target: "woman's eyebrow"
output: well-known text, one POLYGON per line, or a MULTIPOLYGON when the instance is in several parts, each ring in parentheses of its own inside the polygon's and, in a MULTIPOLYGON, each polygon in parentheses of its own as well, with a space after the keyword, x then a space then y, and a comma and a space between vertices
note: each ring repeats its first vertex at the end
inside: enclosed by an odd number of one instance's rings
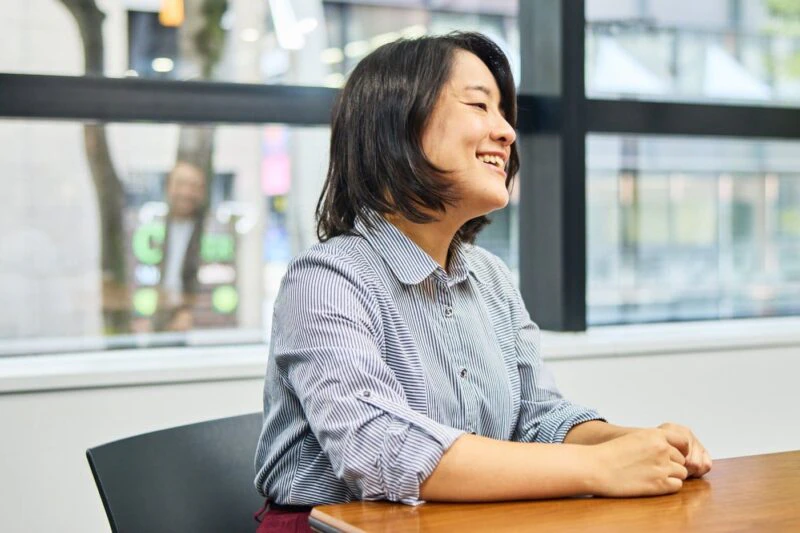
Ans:
MULTIPOLYGON (((464 90, 467 91, 478 91, 484 93, 487 97, 492 98, 493 91, 484 85, 467 85, 464 90)), ((499 107, 502 111, 504 117, 506 112, 503 109, 503 103, 501 98, 498 104, 499 107)))
POLYGON ((484 93, 488 96, 490 97, 492 96, 492 92, 490 89, 483 85, 469 85, 465 87, 465 91, 479 91, 484 93))

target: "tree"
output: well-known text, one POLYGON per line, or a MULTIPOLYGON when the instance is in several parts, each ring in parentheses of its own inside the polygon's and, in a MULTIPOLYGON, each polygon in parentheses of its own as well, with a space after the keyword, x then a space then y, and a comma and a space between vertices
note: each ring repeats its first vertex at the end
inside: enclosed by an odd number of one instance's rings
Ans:
MULTIPOLYGON (((130 330, 131 308, 126 260, 123 218, 124 206, 124 188, 115 168, 110 154, 104 125, 99 124, 85 124, 84 131, 86 153, 96 193, 100 223, 101 287, 104 330, 106 334, 124 333, 130 330)), ((188 71, 196 70, 196 78, 211 79, 222 54, 225 38, 220 22, 227 8, 227 0, 186 0, 186 19, 179 32, 179 49, 181 65, 188 71)), ((105 16, 93 0, 60 0, 76 21, 83 46, 86 75, 104 76, 104 45, 102 24, 105 16)), ((191 127, 183 126, 180 132, 177 160, 190 162, 205 170, 208 181, 214 174, 212 161, 214 130, 212 126, 191 127)), ((197 222, 202 230, 203 217, 199 216, 197 222)), ((192 253, 199 254, 201 248, 197 247, 192 253)))
MULTIPOLYGON (((128 287, 123 223, 124 189, 113 164, 109 151, 105 128, 102 124, 84 124, 84 140, 87 158, 96 194, 99 213, 100 229, 101 286, 103 321, 106 335, 128 331, 130 320, 130 297, 128 287)), ((105 16, 98 8, 93 0, 60 0, 69 11, 76 21, 82 39, 86 76, 102 76, 104 72, 104 50, 102 30, 102 23, 105 16)))

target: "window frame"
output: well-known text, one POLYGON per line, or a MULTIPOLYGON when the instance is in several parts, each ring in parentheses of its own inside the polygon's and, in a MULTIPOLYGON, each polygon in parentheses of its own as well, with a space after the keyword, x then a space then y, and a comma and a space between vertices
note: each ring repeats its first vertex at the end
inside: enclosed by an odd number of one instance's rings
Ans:
POLYGON ((586 139, 590 133, 711 137, 738 137, 764 139, 800 140, 800 108, 792 107, 669 102, 649 100, 612 100, 587 98, 585 88, 585 0, 550 0, 519 3, 520 49, 522 79, 519 92, 519 151, 525 170, 525 179, 520 188, 520 226, 527 231, 520 231, 520 289, 533 319, 543 329, 559 331, 586 331, 587 322, 586 139))

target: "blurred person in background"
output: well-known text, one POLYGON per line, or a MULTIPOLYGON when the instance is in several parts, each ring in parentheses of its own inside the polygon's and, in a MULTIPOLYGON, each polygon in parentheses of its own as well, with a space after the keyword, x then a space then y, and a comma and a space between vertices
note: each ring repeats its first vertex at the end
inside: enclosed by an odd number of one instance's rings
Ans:
POLYGON ((205 171, 196 165, 186 161, 178 161, 166 177, 165 194, 168 208, 165 220, 165 235, 162 249, 163 257, 159 265, 160 274, 157 289, 157 306, 152 316, 135 319, 132 329, 138 333, 187 331, 193 327, 193 308, 199 287, 197 276, 200 264, 200 249, 203 233, 207 188, 205 171))

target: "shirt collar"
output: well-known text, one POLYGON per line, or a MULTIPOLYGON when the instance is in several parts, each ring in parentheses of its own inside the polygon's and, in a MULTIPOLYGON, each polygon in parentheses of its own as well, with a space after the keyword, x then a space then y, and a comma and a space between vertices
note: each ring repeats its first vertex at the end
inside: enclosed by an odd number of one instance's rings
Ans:
POLYGON ((417 285, 433 274, 452 286, 465 280, 468 274, 472 273, 477 280, 469 265, 463 244, 454 241, 449 262, 450 270, 449 275, 423 250, 396 227, 373 210, 366 210, 355 219, 354 229, 365 238, 377 253, 381 256, 398 280, 407 285, 417 285))

